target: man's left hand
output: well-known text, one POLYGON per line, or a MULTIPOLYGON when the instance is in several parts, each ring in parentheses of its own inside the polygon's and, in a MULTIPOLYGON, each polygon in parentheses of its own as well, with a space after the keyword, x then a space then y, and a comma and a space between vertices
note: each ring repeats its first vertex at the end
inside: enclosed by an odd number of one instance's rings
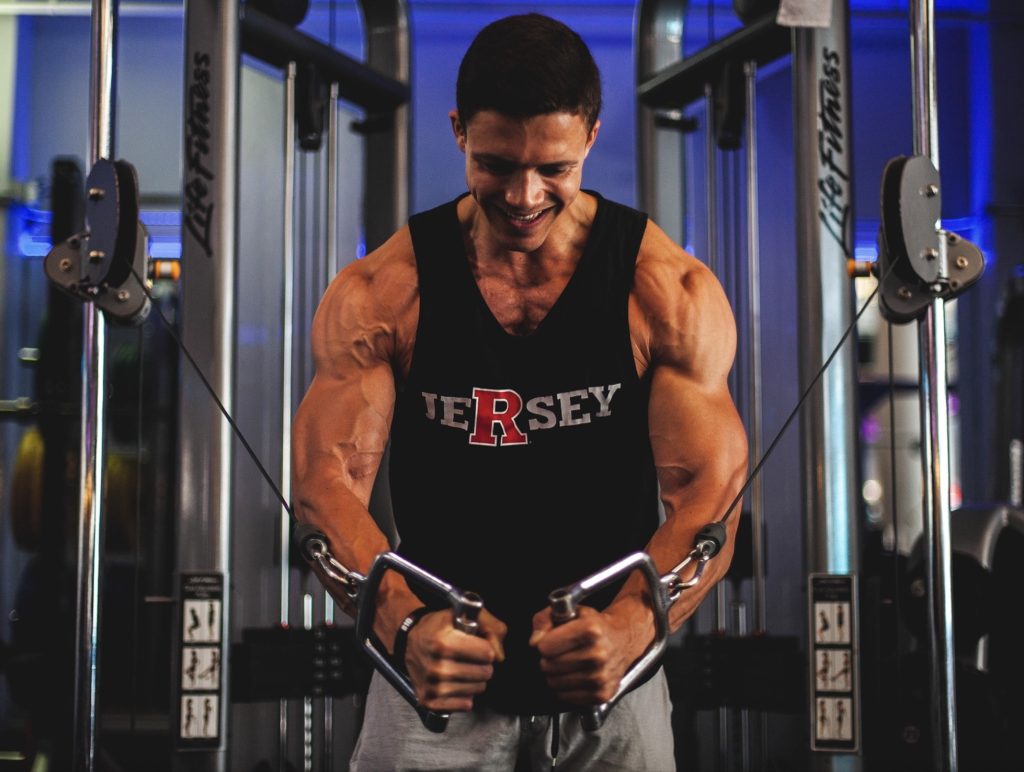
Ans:
POLYGON ((614 696, 622 678, 629 668, 644 652, 654 638, 653 617, 651 610, 642 603, 616 602, 603 612, 582 605, 576 618, 558 626, 553 625, 548 608, 535 614, 530 642, 540 652, 542 669, 550 687, 563 702, 579 705, 593 705, 606 702, 614 696))

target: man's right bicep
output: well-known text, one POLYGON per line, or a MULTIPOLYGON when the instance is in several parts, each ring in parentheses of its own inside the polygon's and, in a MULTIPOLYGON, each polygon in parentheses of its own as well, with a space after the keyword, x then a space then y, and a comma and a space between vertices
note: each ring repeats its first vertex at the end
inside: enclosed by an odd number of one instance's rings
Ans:
POLYGON ((395 399, 394 376, 392 367, 394 328, 363 274, 351 267, 332 284, 314 318, 311 343, 316 371, 311 385, 299 407, 293 436, 296 482, 302 490, 311 482, 319 486, 343 483, 366 506, 387 442, 395 399))
POLYGON ((349 371, 342 376, 316 376, 296 415, 293 433, 293 455, 296 492, 304 505, 323 506, 322 499, 339 495, 339 485, 355 496, 365 508, 386 447, 394 404, 394 383, 390 369, 385 365, 349 371))

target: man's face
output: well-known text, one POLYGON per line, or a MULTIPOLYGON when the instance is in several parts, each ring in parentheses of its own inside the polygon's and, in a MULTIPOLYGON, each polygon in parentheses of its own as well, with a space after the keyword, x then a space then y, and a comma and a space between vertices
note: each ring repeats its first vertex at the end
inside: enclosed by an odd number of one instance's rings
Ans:
POLYGON ((533 252, 543 244, 559 216, 573 203, 580 189, 583 163, 596 137, 599 121, 589 132, 582 116, 563 112, 544 114, 527 118, 512 118, 491 110, 476 113, 463 127, 455 110, 450 115, 457 143, 466 156, 466 173, 468 188, 484 216, 482 236, 498 249, 519 252, 533 252))

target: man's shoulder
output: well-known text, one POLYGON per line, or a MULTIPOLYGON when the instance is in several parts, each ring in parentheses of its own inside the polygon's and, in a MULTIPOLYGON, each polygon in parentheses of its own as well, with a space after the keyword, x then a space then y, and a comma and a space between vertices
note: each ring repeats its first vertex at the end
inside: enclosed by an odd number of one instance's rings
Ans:
POLYGON ((410 330, 415 330, 415 320, 418 307, 418 280, 407 226, 399 230, 383 244, 364 257, 347 265, 332 281, 317 310, 313 324, 314 350, 320 343, 323 350, 351 345, 353 340, 373 341, 374 345, 382 346, 378 353, 381 357, 390 359, 395 347, 401 354, 410 330))
POLYGON ((346 265, 332 281, 319 306, 317 315, 322 322, 333 328, 333 322, 344 319, 352 320, 356 318, 366 322, 376 319, 395 319, 403 317, 405 311, 415 304, 418 297, 418 278, 408 228, 404 227, 391 236, 386 242, 365 256, 346 265))
POLYGON ((680 294, 687 295, 705 288, 709 284, 717 286, 718 282, 706 265, 675 242, 654 221, 649 218, 637 257, 634 290, 641 300, 660 300, 677 298, 680 294))
POLYGON ((416 264, 408 225, 394 233, 386 242, 363 257, 347 265, 338 275, 335 282, 348 292, 366 289, 375 293, 383 288, 396 282, 401 284, 416 283, 416 264))

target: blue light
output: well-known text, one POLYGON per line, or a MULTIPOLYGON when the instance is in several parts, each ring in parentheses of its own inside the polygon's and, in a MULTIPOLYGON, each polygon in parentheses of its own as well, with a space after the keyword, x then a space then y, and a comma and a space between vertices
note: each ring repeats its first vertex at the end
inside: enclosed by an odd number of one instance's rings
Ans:
MULTIPOLYGON (((52 212, 21 205, 13 205, 9 210, 12 251, 17 256, 28 259, 45 257, 51 250, 50 226, 52 221, 52 212)), ((139 217, 147 229, 149 236, 149 254, 152 259, 181 259, 181 213, 177 210, 142 210, 139 217)))
POLYGON ((857 242, 854 248, 854 259, 858 261, 866 261, 873 262, 877 256, 877 244, 874 242, 857 242))

